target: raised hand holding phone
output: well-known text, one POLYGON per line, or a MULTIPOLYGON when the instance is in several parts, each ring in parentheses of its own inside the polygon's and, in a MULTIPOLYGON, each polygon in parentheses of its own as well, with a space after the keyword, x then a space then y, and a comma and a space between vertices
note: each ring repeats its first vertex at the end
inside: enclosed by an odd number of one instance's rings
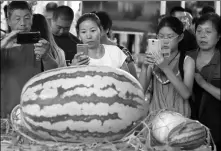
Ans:
POLYGON ((88 56, 88 45, 86 44, 77 44, 77 55, 76 53, 72 61, 71 65, 87 65, 89 64, 89 60, 90 60, 88 56))
POLYGON ((78 53, 82 52, 84 55, 88 55, 88 45, 86 44, 77 44, 77 53, 78 53))
POLYGON ((17 44, 17 36, 19 32, 20 34, 20 31, 16 30, 14 30, 8 34, 4 35, 6 36, 1 40, 1 49, 7 49, 16 47, 20 47, 21 45, 22 44, 17 44))
POLYGON ((20 44, 33 44, 38 43, 41 38, 40 32, 39 31, 37 32, 21 32, 17 34, 17 43, 20 44))
POLYGON ((47 40, 43 39, 40 40, 36 43, 34 44, 35 48, 34 47, 34 52, 36 56, 36 60, 38 61, 41 60, 42 57, 45 57, 50 48, 50 44, 47 40))
POLYGON ((148 53, 149 51, 152 55, 153 53, 160 54, 161 52, 161 41, 157 39, 148 39, 148 53))
POLYGON ((160 40, 156 39, 148 39, 148 44, 147 53, 147 57, 150 59, 148 59, 151 66, 153 69, 153 67, 156 62, 156 61, 155 57, 159 55, 160 53, 161 55, 161 45, 160 40))

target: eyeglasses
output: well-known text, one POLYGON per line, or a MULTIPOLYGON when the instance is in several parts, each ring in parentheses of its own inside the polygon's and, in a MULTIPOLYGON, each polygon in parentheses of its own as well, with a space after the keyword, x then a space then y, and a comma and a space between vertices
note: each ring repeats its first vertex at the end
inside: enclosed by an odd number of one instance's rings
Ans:
POLYGON ((178 36, 179 35, 175 36, 170 36, 166 37, 162 35, 157 35, 157 39, 163 40, 167 39, 171 41, 177 38, 178 36))
POLYGON ((210 31, 200 30, 196 30, 196 35, 202 36, 200 35, 207 36, 209 35, 213 32, 210 31))

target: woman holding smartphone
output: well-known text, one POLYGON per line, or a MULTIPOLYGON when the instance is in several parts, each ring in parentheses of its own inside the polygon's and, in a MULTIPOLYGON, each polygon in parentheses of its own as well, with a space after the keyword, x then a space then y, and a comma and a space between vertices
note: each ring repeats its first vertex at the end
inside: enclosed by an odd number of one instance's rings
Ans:
POLYGON ((162 19, 158 25, 157 34, 158 39, 164 41, 164 43, 168 42, 168 45, 161 45, 161 49, 168 47, 170 48, 170 56, 166 58, 163 57, 162 54, 156 52, 148 53, 145 58, 143 63, 142 68, 140 75, 139 80, 144 89, 145 92, 150 85, 152 88, 152 96, 149 101, 149 111, 156 111, 162 109, 171 109, 176 111, 180 113, 186 117, 190 117, 191 111, 188 99, 191 97, 194 78, 195 64, 194 60, 178 50, 178 43, 182 40, 183 36, 183 25, 181 21, 174 17, 170 16, 162 19))
POLYGON ((72 61, 72 65, 93 65, 104 66, 108 66, 116 68, 120 68, 126 71, 128 71, 128 69, 127 65, 125 61, 127 57, 117 46, 101 44, 100 42, 101 34, 101 26, 99 18, 94 14, 92 13, 86 13, 79 18, 77 22, 76 29, 79 38, 83 43, 88 45, 88 55, 84 55, 83 53, 78 52, 74 57, 72 61))

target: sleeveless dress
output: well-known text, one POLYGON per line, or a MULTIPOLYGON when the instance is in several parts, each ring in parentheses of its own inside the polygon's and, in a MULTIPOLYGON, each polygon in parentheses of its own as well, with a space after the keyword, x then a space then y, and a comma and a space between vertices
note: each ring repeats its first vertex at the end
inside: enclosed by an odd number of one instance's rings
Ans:
MULTIPOLYGON (((149 109, 154 112, 155 111, 163 109, 170 109, 179 113, 186 117, 190 117, 191 113, 190 105, 189 104, 188 100, 184 100, 180 95, 173 85, 167 78, 165 74, 156 66, 154 66, 153 70, 152 87, 152 97, 150 100, 149 109)), ((177 77, 178 78, 182 81, 182 78, 179 71, 179 65, 178 67, 179 62, 180 54, 176 56, 169 66, 170 66, 177 77)), ((184 60, 185 63, 185 61, 188 56, 186 56, 184 60)))

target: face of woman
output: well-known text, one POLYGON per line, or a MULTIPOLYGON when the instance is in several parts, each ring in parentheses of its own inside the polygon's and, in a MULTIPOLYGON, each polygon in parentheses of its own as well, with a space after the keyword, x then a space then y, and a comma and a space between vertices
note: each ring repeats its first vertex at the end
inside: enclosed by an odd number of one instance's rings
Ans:
POLYGON ((176 33, 169 27, 162 27, 159 31, 158 36, 158 40, 159 38, 162 42, 161 47, 163 49, 171 49, 172 51, 176 49, 178 46, 178 44, 180 40, 178 37, 179 37, 177 33, 176 33))
POLYGON ((82 41, 84 44, 88 44, 88 47, 91 48, 95 48, 99 46, 100 44, 101 33, 100 29, 96 23, 95 21, 90 20, 86 20, 82 22, 79 26, 79 36, 82 41))
POLYGON ((211 21, 206 21, 206 22, 202 24, 197 26, 196 33, 196 37, 197 43, 200 48, 200 49, 207 50, 208 50, 215 47, 219 39, 219 36, 217 31, 213 25, 211 21))

